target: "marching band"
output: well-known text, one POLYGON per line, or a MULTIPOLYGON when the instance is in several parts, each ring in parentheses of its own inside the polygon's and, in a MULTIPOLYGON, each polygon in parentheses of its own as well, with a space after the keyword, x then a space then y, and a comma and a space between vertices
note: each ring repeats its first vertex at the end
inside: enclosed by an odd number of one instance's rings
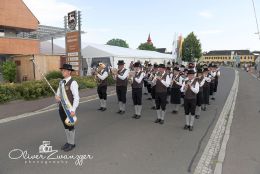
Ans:
MULTIPOLYGON (((185 120, 184 129, 192 132, 195 119, 199 119, 202 111, 206 111, 207 105, 210 104, 209 100, 215 100, 215 93, 217 92, 218 82, 220 75, 220 71, 217 65, 209 64, 210 65, 204 64, 205 65, 195 67, 195 63, 190 63, 186 66, 173 63, 173 65, 168 63, 167 67, 163 64, 152 64, 145 62, 143 67, 140 62, 133 63, 134 71, 130 71, 126 68, 123 60, 118 61, 118 69, 112 69, 111 72, 113 77, 116 81, 116 90, 119 107, 119 111, 116 113, 124 114, 125 110, 127 87, 129 83, 132 88, 132 98, 134 106, 134 113, 132 118, 137 119, 141 118, 143 91, 145 95, 149 95, 148 100, 152 100, 152 105, 151 109, 156 110, 156 118, 155 123, 164 124, 167 104, 171 105, 172 109, 172 114, 177 114, 181 106, 184 106, 185 120)), ((101 106, 99 110, 104 111, 106 110, 106 94, 107 84, 106 79, 108 76, 108 72, 104 70, 106 66, 102 63, 100 63, 95 74, 98 80, 98 93, 100 100, 101 106)))

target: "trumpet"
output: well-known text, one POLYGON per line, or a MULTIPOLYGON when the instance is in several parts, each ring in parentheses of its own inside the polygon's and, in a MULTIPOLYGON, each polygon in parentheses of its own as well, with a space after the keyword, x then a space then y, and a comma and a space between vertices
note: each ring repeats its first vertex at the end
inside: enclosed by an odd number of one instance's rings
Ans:
POLYGON ((102 68, 101 69, 98 65, 98 67, 92 68, 91 71, 91 75, 94 76, 94 80, 98 83, 101 81, 98 77, 98 76, 96 75, 101 74, 102 68))

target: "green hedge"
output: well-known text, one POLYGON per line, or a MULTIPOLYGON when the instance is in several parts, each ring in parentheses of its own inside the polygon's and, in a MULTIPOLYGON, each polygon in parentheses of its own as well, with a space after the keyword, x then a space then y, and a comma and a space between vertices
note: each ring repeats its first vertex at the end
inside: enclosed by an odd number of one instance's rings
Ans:
MULTIPOLYGON (((30 81, 17 84, 9 83, 0 84, 0 103, 4 103, 10 101, 18 99, 31 100, 32 100, 44 97, 53 96, 53 93, 46 82, 42 80, 38 80, 40 81, 30 81)), ((72 77, 78 82, 79 86, 79 89, 93 88, 96 87, 96 83, 93 77, 89 76, 90 77, 72 77)), ((53 79, 48 81, 50 82, 50 83, 56 92, 58 86, 61 79, 53 79)))

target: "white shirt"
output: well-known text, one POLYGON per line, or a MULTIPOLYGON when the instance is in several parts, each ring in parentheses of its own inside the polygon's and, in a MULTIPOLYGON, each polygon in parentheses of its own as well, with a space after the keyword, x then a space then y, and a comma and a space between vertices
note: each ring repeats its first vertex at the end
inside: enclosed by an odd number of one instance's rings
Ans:
MULTIPOLYGON (((161 81, 164 86, 169 87, 169 86, 171 82, 170 76, 168 74, 166 77, 166 80, 164 80, 162 79, 161 81)), ((166 72, 165 72, 162 74, 162 78, 164 76, 166 72)))
POLYGON ((100 80, 103 80, 106 79, 108 77, 108 74, 107 71, 105 71, 104 69, 101 72, 102 75, 99 74, 97 74, 98 79, 99 78, 100 80), (103 71, 105 71, 104 74, 103 71), (103 74, 102 73, 103 73, 103 74))
MULTIPOLYGON (((71 111, 75 112, 79 104, 79 99, 80 99, 79 95, 78 84, 75 80, 71 83, 70 89, 73 95, 73 100, 72 109, 71 107, 70 112, 73 112, 71 111)), ((58 88, 56 95, 60 97, 60 88, 58 88)), ((62 80, 66 80, 66 83, 72 78, 71 76, 62 80)), ((65 84, 63 83, 62 83, 63 87, 65 84)))
MULTIPOLYGON (((198 82, 196 82, 194 86, 193 84, 190 89, 196 94, 199 92, 199 87, 200 87, 198 82)), ((184 90, 186 83, 185 85, 185 81, 182 85, 181 90, 181 92, 186 92, 185 89, 184 90)), ((192 79, 191 81, 191 85, 193 83, 194 79, 192 79)))
POLYGON ((178 80, 176 84, 180 86, 182 86, 183 82, 183 77, 178 75, 179 77, 179 82, 178 80))
MULTIPOLYGON (((122 80, 124 80, 128 77, 129 73, 129 70, 127 68, 126 70, 122 76, 118 74, 118 78, 122 80)), ((124 71, 125 68, 123 68, 120 72, 124 71)))
MULTIPOLYGON (((135 77, 134 80, 139 84, 140 84, 145 75, 143 72, 142 72, 139 78, 135 77)), ((140 71, 137 72, 140 73, 140 71)))

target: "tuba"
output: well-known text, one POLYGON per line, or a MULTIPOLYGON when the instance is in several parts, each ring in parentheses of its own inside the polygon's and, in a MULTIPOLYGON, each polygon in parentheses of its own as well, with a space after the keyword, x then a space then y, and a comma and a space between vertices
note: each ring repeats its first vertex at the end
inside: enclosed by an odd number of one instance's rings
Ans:
POLYGON ((133 84, 133 82, 136 72, 134 71, 130 71, 128 77, 128 82, 131 84, 133 84))

